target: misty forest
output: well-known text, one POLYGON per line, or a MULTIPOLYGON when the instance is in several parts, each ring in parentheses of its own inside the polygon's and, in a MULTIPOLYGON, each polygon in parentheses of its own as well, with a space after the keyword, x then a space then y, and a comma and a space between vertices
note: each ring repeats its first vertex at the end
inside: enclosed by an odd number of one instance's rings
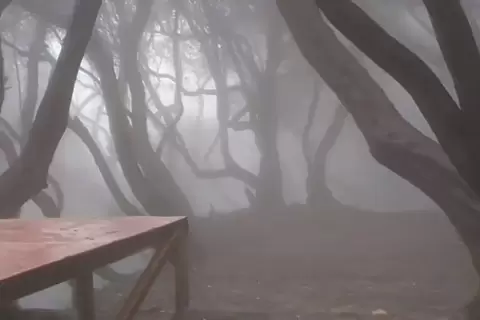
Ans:
MULTIPOLYGON (((477 277, 480 273, 480 0, 469 0, 0 0, 1 55, 0 74, 0 219, 37 219, 67 217, 188 216, 190 226, 189 249, 191 284, 191 310, 198 310, 198 319, 480 319, 480 290, 477 277)), ((146 251, 95 272, 95 283, 99 318, 108 317, 152 253, 146 251)), ((72 307, 69 282, 18 301, 24 311, 24 319, 38 319, 42 316, 67 318, 72 307)), ((142 307, 139 319, 163 319, 173 302, 170 286, 157 284, 142 307)))

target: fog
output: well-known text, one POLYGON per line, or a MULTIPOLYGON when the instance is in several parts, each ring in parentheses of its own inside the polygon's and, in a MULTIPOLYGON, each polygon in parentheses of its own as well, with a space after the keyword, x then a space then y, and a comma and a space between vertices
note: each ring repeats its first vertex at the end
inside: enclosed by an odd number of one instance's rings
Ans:
MULTIPOLYGON (((374 255, 372 259, 389 259, 387 254, 364 253, 379 245, 377 252, 392 251, 417 266, 423 263, 432 267, 430 277, 439 276, 446 285, 439 290, 438 305, 459 308, 471 292, 469 285, 474 277, 463 247, 440 209, 427 195, 374 159, 361 132, 336 95, 302 57, 273 0, 176 1, 156 0, 150 9, 143 10, 139 1, 105 0, 96 27, 97 42, 88 49, 77 79, 70 111, 70 124, 57 149, 49 173, 60 187, 61 193, 50 183, 46 192, 58 205, 62 217, 107 217, 133 214, 186 215, 192 220, 193 231, 207 253, 209 244, 226 241, 241 257, 242 237, 235 238, 236 223, 214 222, 218 219, 245 215, 249 225, 267 226, 254 218, 271 219, 276 226, 275 215, 288 217, 292 230, 288 237, 301 239, 304 215, 341 217, 333 226, 342 242, 311 237, 327 248, 320 253, 306 244, 309 236, 295 245, 281 247, 283 237, 265 242, 265 252, 287 256, 326 254, 321 260, 342 255, 336 251, 353 250, 348 258, 374 255), (98 149, 93 150, 74 129, 73 121, 82 123, 98 149), (443 254, 452 254, 457 263, 456 271, 436 264, 443 254), (121 193, 113 191, 101 170, 110 170, 121 193), (424 252, 416 252, 408 238, 422 236, 424 252), (125 173, 129 160, 139 164, 140 173, 125 173), (138 196, 148 188, 151 194, 161 193, 156 201, 138 196), (444 244, 445 251, 425 256, 436 244, 444 244), (115 78, 99 67, 112 64, 115 78), (385 222, 398 237, 382 233, 385 222), (117 97, 105 95, 109 86, 117 89, 117 97), (445 293, 455 289, 457 300, 445 293), (98 157, 108 166, 99 169, 98 157), (342 221, 356 215, 355 222, 342 221), (128 152, 119 151, 122 143, 128 152)), ((28 115, 40 102, 61 49, 65 22, 70 21, 74 0, 15 0, 2 15, 1 20, 7 89, 2 111, 2 130, 8 134, 19 152, 33 120, 28 115), (5 125, 6 121, 18 135, 18 140, 5 125)), ((427 13, 420 0, 355 0, 357 4, 384 29, 426 62, 456 99, 453 82, 444 61, 427 13)), ((404 118, 427 136, 436 139, 412 98, 395 80, 377 66, 348 40, 335 30, 338 38, 368 71, 404 118)), ((64 309, 71 307, 67 283, 24 300, 21 305, 28 307, 64 309)), ((145 254, 113 266, 121 274, 136 272, 145 265, 145 254)), ((480 34, 480 4, 476 1, 463 1, 476 34, 480 34)), ((31 200, 21 208, 21 219, 43 219, 42 209, 31 200)), ((212 244, 211 261, 225 253, 212 244)), ((9 168, 7 158, 2 151, 0 158, 1 170, 9 168)), ((392 273, 404 266, 390 261, 392 273)), ((372 270, 363 261, 357 269, 372 270)), ((98 288, 109 283, 98 277, 98 288)), ((420 266, 411 274, 424 274, 420 266)), ((318 278, 328 272, 318 268, 318 278)))

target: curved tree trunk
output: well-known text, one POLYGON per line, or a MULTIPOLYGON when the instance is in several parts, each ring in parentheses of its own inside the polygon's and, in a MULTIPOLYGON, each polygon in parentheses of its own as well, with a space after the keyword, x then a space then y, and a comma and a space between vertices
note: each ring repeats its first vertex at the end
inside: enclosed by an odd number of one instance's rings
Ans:
POLYGON ((120 26, 120 32, 121 44, 120 56, 121 64, 125 72, 126 79, 130 90, 132 102, 132 130, 134 145, 139 163, 151 185, 156 189, 158 196, 163 198, 163 207, 157 210, 165 210, 166 214, 193 216, 193 211, 187 198, 174 179, 171 173, 162 161, 151 145, 148 132, 148 125, 147 120, 148 108, 146 99, 145 88, 141 74, 138 56, 138 52, 145 29, 150 17, 153 0, 142 0, 138 2, 134 16, 130 25, 126 25, 120 26))
MULTIPOLYGON (((277 4, 299 47, 306 59, 338 96, 340 100, 352 115, 368 144, 373 157, 380 163, 417 187, 442 208, 455 228, 470 252, 475 269, 480 275, 480 218, 480 203, 477 197, 460 177, 447 159, 445 154, 437 143, 426 137, 401 117, 380 87, 354 57, 340 42, 317 10, 314 0, 306 0, 301 3, 284 0, 277 0, 277 4)), ((478 309, 472 308, 472 319, 479 319, 478 309)), ((442 118, 442 110, 438 110, 439 115, 431 111, 430 116, 442 118)), ((430 91, 423 94, 435 95, 438 91, 430 91)), ((344 1, 335 1, 335 3, 347 3, 344 1)), ((395 51, 389 48, 389 54, 395 51)), ((450 130, 443 127, 444 132, 450 130)))
POLYGON ((126 198, 118 184, 105 159, 100 149, 88 130, 83 124, 80 119, 76 117, 76 118, 70 120, 68 126, 82 141, 88 149, 92 156, 103 178, 113 197, 122 211, 126 214, 132 216, 139 216, 143 214, 126 198))
POLYGON ((97 32, 93 37, 88 52, 88 56, 92 62, 99 76, 104 99, 113 140, 119 163, 122 169, 124 175, 133 193, 149 215, 162 215, 162 210, 164 203, 144 175, 136 159, 137 155, 133 146, 134 142, 132 138, 132 128, 127 116, 127 111, 120 94, 118 86, 118 81, 115 74, 112 54, 107 51, 100 36, 97 32))
POLYGON ((77 74, 93 29, 99 9, 102 3, 100 0, 83 0, 77 2, 70 27, 68 31, 56 66, 51 77, 44 96, 41 102, 27 142, 20 156, 11 167, 0 176, 0 217, 5 218, 14 217, 25 202, 36 195, 47 186, 47 180, 48 170, 59 142, 63 135, 67 126, 69 109, 77 74))
POLYGON ((478 124, 478 107, 480 96, 477 89, 480 67, 480 57, 470 28, 466 17, 462 12, 458 1, 450 1, 443 5, 435 1, 425 1, 434 25, 439 43, 448 67, 455 81, 455 88, 460 101, 459 106, 454 100, 437 77, 421 59, 392 37, 350 0, 342 1, 332 1, 318 0, 317 5, 333 25, 373 61, 399 82, 412 97, 438 139, 439 143, 451 162, 462 177, 476 193, 480 195, 480 168, 478 164, 480 160, 480 147, 478 138, 480 131, 478 124))
MULTIPOLYGON (((190 216, 193 212, 183 192, 178 186, 169 172, 151 146, 145 145, 150 143, 147 136, 145 140, 141 140, 142 145, 136 145, 138 141, 138 124, 134 129, 129 122, 126 107, 121 98, 113 65, 113 56, 105 49, 100 34, 95 34, 93 42, 89 49, 88 54, 95 67, 99 76, 113 139, 119 162, 123 172, 135 196, 150 215, 185 215, 190 216), (148 151, 148 146, 152 152, 148 151), (158 171, 159 167, 163 171, 158 171), (147 168, 150 175, 148 177, 147 168), (166 187, 170 189, 161 189, 166 187)), ((134 86, 134 90, 144 91, 144 87, 138 88, 134 86)), ((136 64, 132 69, 138 70, 136 64)))
MULTIPOLYGON (((57 218, 61 216, 61 207, 57 205, 53 199, 43 190, 32 198, 33 202, 39 207, 45 217, 52 218, 57 218)), ((6 133, 0 131, 0 148, 4 152, 8 165, 12 166, 18 158, 17 150, 14 143, 6 133)))
MULTIPOLYGON (((96 70, 99 77, 99 84, 102 90, 115 149, 123 173, 133 193, 148 214, 153 215, 160 215, 171 214, 170 210, 166 209, 165 202, 159 194, 155 190, 154 186, 144 177, 143 172, 136 159, 137 155, 133 147, 134 143, 132 139, 132 129, 127 111, 119 89, 119 84, 115 74, 113 62, 113 54, 107 50, 105 43, 98 31, 94 31, 89 47, 87 49, 87 54, 96 70)), ((61 28, 66 28, 67 22, 64 15, 58 15, 44 7, 37 5, 37 3, 26 0, 19 0, 18 3, 21 7, 49 23, 61 28)))
POLYGON ((328 211, 335 208, 344 207, 339 201, 335 199, 331 191, 327 185, 326 175, 328 155, 331 150, 334 146, 344 126, 348 113, 343 106, 339 105, 336 109, 332 122, 327 129, 325 134, 318 146, 312 161, 308 161, 307 166, 308 166, 307 185, 307 203, 313 210, 323 210, 328 211))

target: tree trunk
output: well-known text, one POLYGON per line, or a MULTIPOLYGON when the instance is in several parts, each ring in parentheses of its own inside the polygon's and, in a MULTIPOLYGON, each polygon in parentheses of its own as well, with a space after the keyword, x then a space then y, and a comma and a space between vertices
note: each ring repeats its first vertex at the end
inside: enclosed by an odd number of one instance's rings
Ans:
MULTIPOLYGON (((122 171, 133 193, 149 215, 161 215, 165 204, 154 190, 149 181, 146 180, 141 169, 137 163, 136 154, 133 147, 132 130, 127 114, 127 111, 121 97, 118 85, 118 81, 115 74, 112 54, 108 51, 100 34, 96 30, 93 35, 87 51, 88 57, 93 64, 100 78, 100 85, 102 90, 108 116, 109 123, 115 148, 122 171)), ((64 15, 58 15, 36 4, 38 3, 25 0, 19 0, 19 4, 26 10, 36 15, 41 19, 58 27, 65 28, 67 23, 64 15)))
POLYGON ((115 148, 122 171, 133 193, 149 215, 161 215, 162 208, 164 207, 164 203, 144 175, 136 159, 137 155, 133 146, 134 142, 132 138, 132 128, 127 117, 125 104, 122 101, 118 86, 118 81, 115 74, 112 54, 108 52, 104 45, 100 35, 95 33, 88 51, 88 55, 92 62, 99 76, 110 127, 115 148))
POLYGON ((44 22, 38 21, 36 27, 36 31, 28 53, 27 72, 26 96, 23 102, 21 112, 21 138, 20 142, 22 147, 26 144, 31 127, 34 120, 38 99, 39 81, 39 66, 41 55, 46 47, 45 42, 45 38, 47 34, 47 27, 44 22))
MULTIPOLYGON (((417 187, 442 208, 455 228, 470 252, 475 270, 480 274, 480 218, 480 203, 477 197, 460 177, 447 159, 437 143, 426 137, 401 117, 383 91, 368 73, 338 40, 333 32, 320 15, 313 0, 306 0, 301 3, 284 0, 276 1, 301 51, 307 60, 337 95, 340 100, 352 115, 368 144, 373 157, 380 163, 417 187)), ((470 309, 475 319, 479 319, 475 303, 470 309)))
POLYGON ((433 0, 423 0, 425 6, 430 16, 435 32, 439 44, 448 68, 452 76, 461 108, 470 115, 478 118, 480 114, 478 107, 480 100, 480 90, 478 90, 478 84, 480 81, 480 55, 470 23, 463 9, 460 1, 449 1, 443 4, 433 0))
POLYGON ((218 138, 225 169, 210 171, 199 170, 191 164, 192 169, 197 176, 203 178, 216 178, 231 177, 239 180, 243 182, 251 188, 256 188, 258 183, 258 177, 249 171, 239 166, 230 153, 229 140, 229 120, 230 114, 229 91, 225 71, 222 66, 221 56, 223 52, 220 48, 220 44, 222 37, 219 29, 226 30, 219 25, 218 20, 206 3, 203 3, 204 7, 203 10, 208 13, 208 25, 214 34, 208 34, 194 22, 190 12, 186 9, 182 7, 182 13, 185 17, 194 36, 200 41, 202 50, 206 59, 212 79, 215 85, 216 95, 216 103, 218 128, 218 138))
POLYGON ((329 127, 327 129, 325 134, 316 150, 313 161, 308 161, 307 190, 307 204, 314 210, 321 210, 329 211, 343 206, 339 201, 335 199, 327 184, 326 176, 328 155, 331 150, 334 146, 344 126, 345 121, 348 114, 344 107, 340 105, 336 108, 333 120, 329 127))
POLYGON ((340 1, 316 0, 317 5, 333 25, 373 61, 398 81, 413 98, 451 162, 462 177, 476 193, 480 195, 480 147, 479 142, 480 128, 477 123, 476 106, 480 103, 476 89, 475 72, 480 66, 478 54, 474 52, 474 44, 466 17, 461 14, 458 1, 448 2, 448 7, 433 1, 425 1, 432 18, 444 57, 455 81, 455 87, 460 99, 460 107, 453 99, 438 78, 422 60, 385 31, 362 10, 350 0, 340 1), (467 61, 473 64, 464 66, 467 61))
MULTIPOLYGON (((1 112, 3 105, 5 97, 5 90, 6 90, 5 86, 5 82, 6 78, 4 72, 4 60, 3 51, 1 47, 2 38, 1 40, 0 38, 0 112, 1 112)), ((0 16, 2 15, 5 9, 9 6, 12 1, 13 0, 3 0, 0 4, 0 16)))
MULTIPOLYGON (((193 216, 193 211, 187 198, 168 169, 153 148, 149 139, 147 117, 148 109, 143 81, 139 67, 138 52, 141 40, 146 26, 149 21, 153 0, 140 0, 136 7, 136 11, 130 26, 120 26, 121 47, 120 58, 122 66, 125 72, 126 79, 130 90, 132 102, 132 131, 136 149, 138 161, 141 167, 145 171, 145 176, 156 190, 159 196, 163 198, 164 206, 158 210, 163 210, 170 215, 180 215, 193 216)), ((181 78, 176 80, 180 82, 181 78)))
MULTIPOLYGON (((34 196, 32 199, 34 202, 40 209, 45 217, 52 218, 56 218, 60 217, 61 213, 61 207, 57 206, 55 202, 45 191, 41 191, 41 192, 34 196)), ((6 159, 9 166, 12 166, 18 158, 17 150, 14 143, 6 133, 0 131, 0 148, 4 153, 6 159)))
POLYGON ((273 212, 284 206, 282 172, 279 153, 277 144, 278 140, 278 122, 276 82, 277 75, 277 71, 283 59, 282 46, 282 29, 278 22, 278 18, 272 14, 269 18, 268 29, 266 34, 267 48, 267 56, 263 72, 258 73, 257 79, 258 83, 258 87, 255 92, 258 97, 258 118, 255 122, 257 123, 254 128, 257 144, 260 154, 260 167, 258 177, 258 185, 256 189, 256 199, 259 211, 273 212))
POLYGON ((5 218, 14 217, 25 202, 36 195, 47 186, 47 180, 48 170, 59 142, 63 135, 67 126, 69 109, 77 74, 93 29, 99 9, 102 4, 101 0, 77 1, 70 28, 69 28, 56 66, 51 77, 44 96, 41 102, 27 142, 20 156, 14 164, 0 176, 0 217, 5 218))
POLYGON ((143 214, 127 199, 119 186, 104 157, 100 149, 88 130, 83 124, 79 118, 73 118, 75 119, 70 119, 68 127, 79 137, 88 149, 92 156, 103 178, 113 197, 122 211, 127 215, 132 216, 139 216, 143 214))

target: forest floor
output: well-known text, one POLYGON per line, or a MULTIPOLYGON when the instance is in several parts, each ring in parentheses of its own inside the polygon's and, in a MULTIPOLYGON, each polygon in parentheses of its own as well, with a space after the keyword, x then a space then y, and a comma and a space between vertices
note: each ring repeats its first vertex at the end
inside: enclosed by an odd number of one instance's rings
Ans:
MULTIPOLYGON (((269 216, 248 214, 223 215, 191 222, 196 240, 204 250, 203 259, 196 259, 191 265, 191 310, 191 320, 331 319, 453 319, 467 302, 478 282, 469 261, 468 254, 443 214, 438 212, 406 213, 371 213, 337 212, 327 215, 305 213, 297 209, 292 212, 269 216)), ((172 268, 167 268, 154 287, 142 309, 139 320, 168 319, 173 304, 172 268)), ((131 281, 109 285, 99 293, 100 320, 111 314, 131 286, 131 281)))

